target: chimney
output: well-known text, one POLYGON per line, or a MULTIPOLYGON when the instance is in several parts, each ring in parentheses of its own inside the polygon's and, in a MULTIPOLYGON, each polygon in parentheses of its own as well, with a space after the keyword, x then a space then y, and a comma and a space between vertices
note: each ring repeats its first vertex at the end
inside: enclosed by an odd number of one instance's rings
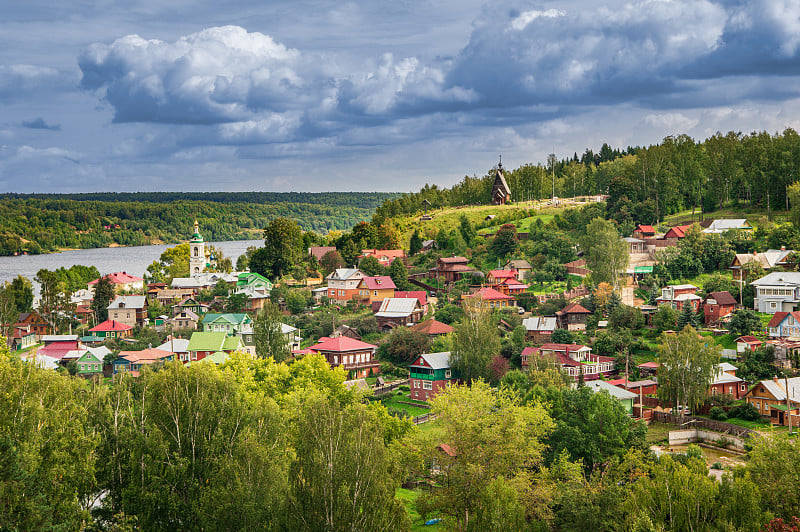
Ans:
POLYGON ((785 245, 782 245, 781 247, 781 251, 785 251, 786 249, 785 245))

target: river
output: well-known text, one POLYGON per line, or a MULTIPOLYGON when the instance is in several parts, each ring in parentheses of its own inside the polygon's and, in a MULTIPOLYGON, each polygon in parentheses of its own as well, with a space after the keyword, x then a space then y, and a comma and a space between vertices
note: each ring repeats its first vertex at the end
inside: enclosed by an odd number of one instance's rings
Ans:
MULTIPOLYGON (((163 251, 176 244, 160 245, 72 250, 49 254, 0 257, 0 282, 9 281, 19 275, 26 277, 32 281, 37 272, 41 269, 55 270, 60 267, 68 268, 74 265, 96 266, 101 274, 124 271, 130 274, 142 277, 148 267, 153 261, 158 260, 163 251)), ((239 241, 211 242, 206 243, 222 250, 225 256, 232 258, 234 267, 239 256, 243 254, 248 246, 263 247, 263 240, 243 240, 239 241)))

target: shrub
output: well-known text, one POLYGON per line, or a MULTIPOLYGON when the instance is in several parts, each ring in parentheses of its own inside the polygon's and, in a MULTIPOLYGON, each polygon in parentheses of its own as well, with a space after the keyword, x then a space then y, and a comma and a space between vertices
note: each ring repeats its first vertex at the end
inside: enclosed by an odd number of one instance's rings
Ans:
POLYGON ((729 417, 734 417, 745 420, 750 421, 757 421, 761 420, 761 416, 757 409, 753 405, 748 403, 745 403, 736 407, 729 412, 729 417))
POLYGON ((716 440, 716 445, 723 448, 727 448, 733 444, 733 441, 724 436, 723 436, 716 440))
POLYGON ((410 386, 406 385, 403 385, 399 387, 400 390, 406 392, 410 392, 410 386))
POLYGON ((725 421, 728 417, 726 413, 720 406, 715 406, 710 409, 709 414, 711 419, 719 421, 725 421))
POLYGON ((722 464, 719 462, 714 462, 712 466, 711 465, 711 469, 722 470, 723 468, 722 464))

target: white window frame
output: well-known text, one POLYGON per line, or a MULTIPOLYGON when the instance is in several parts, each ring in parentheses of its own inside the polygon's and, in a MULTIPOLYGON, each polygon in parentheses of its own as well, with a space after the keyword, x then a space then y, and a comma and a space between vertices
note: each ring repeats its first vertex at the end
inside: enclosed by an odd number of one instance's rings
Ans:
POLYGON ((427 380, 423 381, 423 389, 426 390, 432 390, 433 388, 433 383, 430 381, 427 380))

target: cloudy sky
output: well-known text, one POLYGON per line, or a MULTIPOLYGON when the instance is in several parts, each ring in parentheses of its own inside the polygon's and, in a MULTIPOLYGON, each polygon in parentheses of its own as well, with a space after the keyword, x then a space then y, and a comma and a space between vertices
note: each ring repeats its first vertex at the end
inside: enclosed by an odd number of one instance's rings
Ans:
POLYGON ((664 136, 685 133, 701 140, 717 132, 800 129, 800 3, 796 0, 635 0, 615 2, 584 0, 525 2, 463 0, 327 1, 305 0, 28 0, 0 2, 0 192, 207 190, 249 191, 415 190, 428 181, 447 187, 466 175, 486 173, 502 152, 506 168, 544 160, 553 149, 560 158, 608 143, 616 147, 659 142, 664 136))

